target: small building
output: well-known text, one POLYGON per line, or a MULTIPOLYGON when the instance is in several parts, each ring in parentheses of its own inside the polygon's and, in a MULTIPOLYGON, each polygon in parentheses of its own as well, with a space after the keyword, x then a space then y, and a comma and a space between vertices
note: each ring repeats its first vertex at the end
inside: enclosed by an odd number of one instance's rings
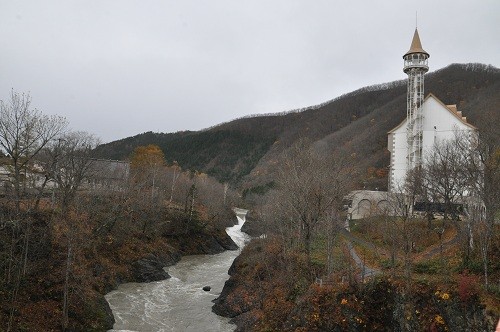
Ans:
POLYGON ((347 211, 349 219, 353 220, 366 218, 371 216, 389 213, 394 209, 388 192, 382 191, 356 190, 350 193, 345 199, 348 202, 347 211))
POLYGON ((88 180, 89 182, 88 186, 93 189, 117 190, 121 190, 125 185, 128 180, 130 172, 130 164, 128 161, 124 161, 100 159, 92 159, 91 161, 88 180))

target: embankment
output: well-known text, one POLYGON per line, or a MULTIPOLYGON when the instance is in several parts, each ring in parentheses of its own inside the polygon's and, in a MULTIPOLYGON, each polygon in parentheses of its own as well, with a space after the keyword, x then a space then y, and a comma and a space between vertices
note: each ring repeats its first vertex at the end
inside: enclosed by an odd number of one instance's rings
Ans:
POLYGON ((493 331, 498 319, 498 313, 487 310, 480 295, 478 280, 472 276, 462 275, 451 277, 447 283, 425 278, 415 279, 409 284, 401 277, 389 277, 383 274, 370 279, 365 282, 358 282, 353 278, 344 282, 334 278, 321 286, 314 282, 313 270, 314 266, 307 270, 303 256, 296 254, 283 255, 283 250, 276 239, 253 240, 235 261, 229 272, 231 276, 213 307, 215 313, 230 318, 238 326, 237 331, 446 331, 493 331))

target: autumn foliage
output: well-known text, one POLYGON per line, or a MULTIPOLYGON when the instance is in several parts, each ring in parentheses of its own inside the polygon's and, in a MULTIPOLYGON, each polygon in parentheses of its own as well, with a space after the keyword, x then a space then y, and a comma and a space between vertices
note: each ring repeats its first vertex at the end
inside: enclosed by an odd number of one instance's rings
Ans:
POLYGON ((139 170, 148 170, 154 167, 159 167, 165 165, 165 157, 163 151, 156 145, 151 144, 146 146, 140 146, 135 149, 131 156, 131 161, 130 159, 132 169, 139 170))

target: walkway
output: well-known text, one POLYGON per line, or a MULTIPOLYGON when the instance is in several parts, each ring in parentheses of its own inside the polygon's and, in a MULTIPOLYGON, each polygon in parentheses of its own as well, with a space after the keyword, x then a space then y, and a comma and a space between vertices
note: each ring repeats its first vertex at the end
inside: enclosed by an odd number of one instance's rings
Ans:
POLYGON ((442 243, 442 249, 441 249, 439 244, 435 247, 428 251, 422 254, 422 259, 426 259, 426 260, 430 259, 435 256, 441 254, 439 253, 444 252, 448 249, 453 246, 458 242, 460 238, 460 234, 461 230, 458 224, 454 223, 455 228, 456 232, 453 238, 447 241, 442 243))
POLYGON ((355 242, 361 245, 369 248, 376 251, 376 246, 372 243, 356 237, 351 234, 348 222, 346 219, 345 226, 340 233, 346 237, 346 242, 350 255, 354 261, 356 265, 361 271, 359 277, 363 282, 366 277, 371 277, 381 273, 382 272, 378 269, 368 267, 360 258, 353 246, 351 242, 355 242))

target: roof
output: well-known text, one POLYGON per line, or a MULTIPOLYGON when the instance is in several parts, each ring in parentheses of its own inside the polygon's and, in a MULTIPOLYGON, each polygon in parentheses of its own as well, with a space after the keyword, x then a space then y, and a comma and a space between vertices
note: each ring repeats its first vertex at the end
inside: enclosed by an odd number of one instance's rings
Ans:
POLYGON ((462 116, 462 112, 457 110, 457 108, 456 104, 454 105, 445 105, 444 103, 431 93, 424 99, 424 101, 431 97, 432 97, 443 106, 453 115, 461 122, 472 129, 477 130, 478 128, 467 122, 466 117, 462 116))
MULTIPOLYGON (((462 112, 457 110, 457 106, 455 105, 446 105, 434 95, 430 92, 424 100, 424 103, 427 99, 432 98, 434 99, 439 103, 449 112, 461 122, 467 126, 475 130, 479 129, 478 128, 467 122, 466 117, 462 116, 462 112)), ((388 132, 388 134, 395 132, 398 129, 406 122, 406 117, 402 122, 388 132)))
POLYGON ((415 29, 414 35, 412 41, 409 51, 405 53, 403 57, 404 57, 407 55, 417 53, 423 53, 430 57, 430 55, 424 50, 423 50, 417 29, 415 29))
POLYGON ((389 131, 386 133, 390 134, 394 132, 402 126, 403 126, 403 123, 404 125, 407 119, 406 118, 401 122, 397 125, 397 126, 393 128, 389 131))

